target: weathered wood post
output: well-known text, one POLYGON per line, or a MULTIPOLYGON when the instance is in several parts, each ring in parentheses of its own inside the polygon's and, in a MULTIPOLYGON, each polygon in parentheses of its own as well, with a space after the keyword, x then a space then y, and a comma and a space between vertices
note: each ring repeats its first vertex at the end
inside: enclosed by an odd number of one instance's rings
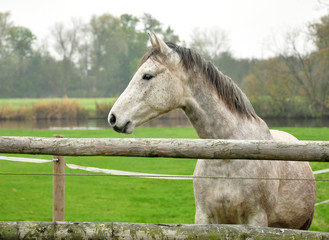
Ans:
MULTIPOLYGON (((53 217, 53 221, 64 221, 65 213, 65 164, 65 160, 64 156, 52 156, 54 157, 53 166, 53 217)), ((55 138, 64 138, 64 136, 62 135, 54 135, 55 138)))

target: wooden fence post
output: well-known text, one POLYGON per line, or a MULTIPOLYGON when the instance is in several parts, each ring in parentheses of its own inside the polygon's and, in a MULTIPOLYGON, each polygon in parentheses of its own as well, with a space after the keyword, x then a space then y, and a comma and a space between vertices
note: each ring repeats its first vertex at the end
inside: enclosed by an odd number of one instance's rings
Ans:
MULTIPOLYGON (((65 213, 65 164, 65 160, 64 156, 52 156, 54 157, 53 166, 53 217, 53 221, 64 221, 65 213)), ((55 138, 64 138, 64 136, 62 135, 54 135, 55 138)))

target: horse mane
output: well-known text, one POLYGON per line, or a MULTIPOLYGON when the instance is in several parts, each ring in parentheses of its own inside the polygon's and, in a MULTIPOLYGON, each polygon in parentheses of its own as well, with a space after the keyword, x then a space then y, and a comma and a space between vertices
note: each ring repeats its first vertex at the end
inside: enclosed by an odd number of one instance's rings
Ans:
MULTIPOLYGON (((222 99, 227 106, 231 111, 235 111, 249 118, 253 118, 257 119, 258 117, 256 113, 249 100, 239 87, 234 83, 232 79, 225 75, 220 71, 210 62, 201 57, 201 55, 191 49, 179 46, 171 42, 166 42, 166 44, 180 56, 182 65, 187 71, 192 70, 196 67, 200 70, 206 80, 210 82, 215 88, 220 99, 222 99)), ((151 57, 159 57, 159 52, 156 47, 152 47, 146 52, 141 61, 140 66, 148 59, 151 57)))

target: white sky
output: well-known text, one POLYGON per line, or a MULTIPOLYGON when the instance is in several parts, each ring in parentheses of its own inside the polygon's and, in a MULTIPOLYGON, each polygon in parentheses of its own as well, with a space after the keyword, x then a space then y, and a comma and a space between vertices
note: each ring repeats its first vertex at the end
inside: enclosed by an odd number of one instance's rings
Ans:
POLYGON ((94 0, 90 1, 80 0, 0 0, 0 12, 11 11, 11 19, 14 23, 29 28, 40 40, 49 35, 50 29, 56 22, 69 23, 72 17, 81 18, 86 22, 94 15, 100 15, 104 13, 109 13, 118 17, 122 14, 127 13, 140 17, 144 13, 149 13, 166 26, 171 26, 180 37, 188 43, 190 36, 194 28, 216 28, 223 29, 228 35, 230 42, 230 51, 237 57, 268 57, 274 53, 268 50, 273 48, 273 38, 279 38, 286 32, 296 28, 302 27, 328 13, 327 9, 319 7, 318 0, 200 0, 196 1, 170 0, 163 1, 149 0, 94 0))

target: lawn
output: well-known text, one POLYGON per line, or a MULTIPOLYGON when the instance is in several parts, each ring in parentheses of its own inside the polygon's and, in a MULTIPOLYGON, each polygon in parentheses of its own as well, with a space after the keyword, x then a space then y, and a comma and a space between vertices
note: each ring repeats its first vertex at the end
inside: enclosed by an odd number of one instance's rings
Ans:
MULTIPOLYGON (((88 177, 66 176, 66 202, 65 221, 119 222, 172 223, 193 223, 195 210, 192 181, 183 180, 142 179, 125 177, 101 176, 88 177)), ((52 221, 52 176, 8 176, 0 175, 0 221, 52 221)), ((139 158, 117 157, 66 157, 66 162, 86 166, 148 173, 192 175, 197 160, 191 159, 139 158)), ((198 138, 193 128, 146 128, 137 130, 133 135, 124 135, 116 133, 110 129, 96 130, 0 130, 0 136, 28 136, 51 137, 55 134, 62 134, 69 138, 110 137, 116 138, 125 137, 140 138, 144 137, 155 138, 198 138)), ((33 173, 52 173, 52 164, 21 163, 6 161, 0 161, 0 172, 33 173)), ((329 141, 329 128, 279 128, 291 133, 302 140, 324 140, 329 141)), ((324 231, 329 231, 329 204, 324 204, 315 207, 316 211, 311 230, 324 231)), ((329 199, 329 193, 328 182, 318 182, 317 203, 329 199)), ((329 168, 329 163, 311 163, 313 170, 329 168)), ((66 173, 88 173, 83 171, 66 168, 66 173)), ((315 176, 320 179, 329 179, 329 173, 315 176)), ((51 159, 51 156, 30 156, 40 158, 51 159)))

